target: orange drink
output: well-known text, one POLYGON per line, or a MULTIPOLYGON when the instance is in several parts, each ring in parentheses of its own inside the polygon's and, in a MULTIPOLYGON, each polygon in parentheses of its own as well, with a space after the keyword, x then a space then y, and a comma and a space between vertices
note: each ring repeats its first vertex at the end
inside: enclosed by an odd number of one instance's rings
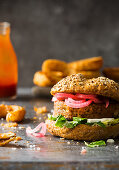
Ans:
POLYGON ((0 23, 0 98, 3 97, 11 97, 16 95, 16 90, 18 78, 17 58, 11 42, 10 37, 10 24, 7 22, 4 22, 0 23))

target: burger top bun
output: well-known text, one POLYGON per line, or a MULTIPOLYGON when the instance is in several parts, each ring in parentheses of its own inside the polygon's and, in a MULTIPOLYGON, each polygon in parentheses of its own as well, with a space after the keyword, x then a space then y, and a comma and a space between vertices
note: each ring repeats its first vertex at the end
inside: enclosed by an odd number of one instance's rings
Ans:
POLYGON ((109 79, 105 77, 101 77, 89 79, 85 78, 86 77, 79 73, 77 74, 76 74, 69 76, 66 77, 61 80, 55 85, 53 87, 51 90, 51 94, 54 95, 56 94, 54 93, 76 93, 91 94, 95 94, 104 96, 109 97, 115 100, 119 101, 119 84, 114 81, 109 79))

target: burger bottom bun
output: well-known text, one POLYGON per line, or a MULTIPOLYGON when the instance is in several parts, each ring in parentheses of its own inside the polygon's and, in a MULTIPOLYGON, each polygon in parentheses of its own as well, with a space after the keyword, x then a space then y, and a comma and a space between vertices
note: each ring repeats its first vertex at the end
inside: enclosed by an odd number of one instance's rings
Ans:
POLYGON ((109 126, 104 128, 99 126, 91 126, 83 124, 78 125, 75 127, 71 129, 70 128, 62 127, 63 128, 57 127, 55 125, 55 121, 50 120, 46 120, 46 125, 48 130, 51 134, 55 136, 59 136, 67 139, 88 141, 93 141, 105 139, 111 138, 115 138, 119 136, 119 124, 113 126, 109 126))

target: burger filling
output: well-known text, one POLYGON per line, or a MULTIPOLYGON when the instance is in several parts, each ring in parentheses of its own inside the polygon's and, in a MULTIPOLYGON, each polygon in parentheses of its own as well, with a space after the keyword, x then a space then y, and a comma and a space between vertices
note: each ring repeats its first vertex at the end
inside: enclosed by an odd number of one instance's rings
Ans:
POLYGON ((61 93, 56 93, 54 97, 53 96, 52 101, 56 101, 61 100, 59 101, 64 101, 66 105, 72 108, 81 108, 89 106, 91 103, 102 104, 100 103, 105 103, 105 105, 106 109, 109 105, 109 98, 103 96, 95 95, 89 94, 91 95, 85 94, 76 93, 78 94, 61 93))
MULTIPOLYGON (((62 110, 60 107, 61 113, 58 112, 58 115, 56 114, 55 113, 57 109, 55 111, 53 115, 53 116, 49 114, 48 117, 49 120, 55 121, 55 126, 61 127, 73 128, 78 125, 81 124, 83 124, 91 126, 100 126, 104 128, 108 126, 112 126, 119 123, 119 118, 107 118, 109 117, 104 118, 100 117, 101 116, 97 114, 97 117, 80 117, 80 115, 79 113, 79 117, 73 116, 69 117, 71 116, 66 117, 65 114, 63 117, 65 110, 62 106, 62 110)), ((116 103, 113 100, 103 96, 90 94, 84 94, 76 93, 78 94, 62 93, 56 93, 54 97, 52 99, 53 102, 56 102, 56 105, 58 105, 57 102, 59 101, 63 101, 64 104, 70 108, 76 109, 77 108, 86 108, 93 103, 99 105, 97 104, 102 104, 106 107, 104 109, 108 110, 109 104, 112 105, 112 103, 116 103)), ((72 115, 74 114, 72 110, 72 115)), ((84 110, 84 114, 85 116, 85 112, 84 110)), ((92 110, 93 112, 95 111, 93 110, 92 110)), ((68 108, 67 109, 68 111, 68 108)), ((103 115, 103 112, 102 113, 103 115)))
POLYGON ((56 117, 53 116, 49 114, 48 117, 49 120, 55 121, 55 126, 59 127, 63 128, 61 127, 73 128, 78 125, 81 124, 83 124, 91 126, 100 126, 104 128, 108 126, 112 126, 118 124, 119 122, 119 118, 115 119, 114 118, 110 118, 94 119, 90 119, 77 117, 73 117, 73 120, 71 121, 67 120, 64 116, 60 115, 56 117))

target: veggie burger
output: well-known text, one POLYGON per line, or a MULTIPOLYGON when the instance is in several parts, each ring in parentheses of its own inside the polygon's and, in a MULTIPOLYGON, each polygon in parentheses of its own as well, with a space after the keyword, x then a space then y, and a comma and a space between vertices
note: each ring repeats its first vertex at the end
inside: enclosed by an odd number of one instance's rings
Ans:
POLYGON ((97 140, 112 138, 119 136, 119 84, 114 81, 109 79, 105 77, 101 77, 89 79, 85 78, 82 74, 76 74, 67 77, 58 82, 51 90, 51 94, 53 95, 52 101, 54 102, 54 108, 53 115, 48 114, 48 118, 46 121, 47 128, 50 133, 54 135, 69 139, 78 140, 94 141, 97 140))

